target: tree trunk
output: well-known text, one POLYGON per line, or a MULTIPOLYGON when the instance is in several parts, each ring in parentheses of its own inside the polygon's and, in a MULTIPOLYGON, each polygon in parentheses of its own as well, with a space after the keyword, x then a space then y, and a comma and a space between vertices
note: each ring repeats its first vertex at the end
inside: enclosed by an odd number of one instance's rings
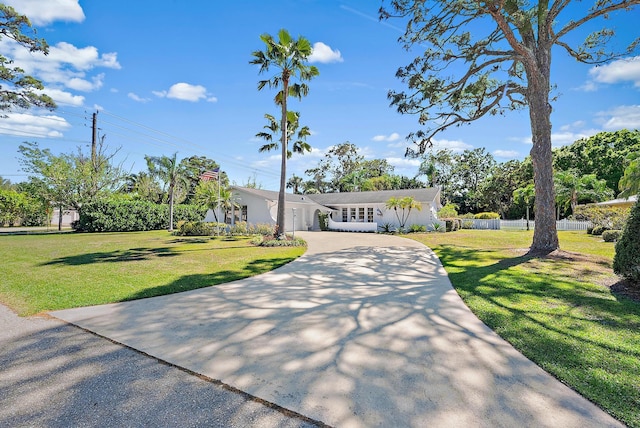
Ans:
POLYGON ((59 207, 58 228, 58 231, 61 231, 62 226, 63 214, 63 207, 61 204, 59 207))
POLYGON ((281 121, 281 130, 282 134, 281 139, 281 167, 280 186, 278 198, 277 221, 277 236, 284 238, 285 236, 285 202, 286 180, 286 171, 287 149, 288 144, 287 137, 287 113, 288 81, 288 77, 283 75, 283 89, 281 107, 281 112, 282 116, 281 121))
POLYGON ((530 153, 532 160, 534 173, 535 199, 534 211, 536 224, 530 253, 549 253, 559 248, 559 244, 555 218, 555 197, 553 177, 553 171, 551 137, 551 107, 549 103, 550 49, 537 48, 536 57, 537 67, 527 69, 528 85, 528 96, 533 146, 530 153))
POLYGON ((171 186, 169 194, 169 226, 168 230, 173 232, 173 218, 174 204, 173 189, 171 186))

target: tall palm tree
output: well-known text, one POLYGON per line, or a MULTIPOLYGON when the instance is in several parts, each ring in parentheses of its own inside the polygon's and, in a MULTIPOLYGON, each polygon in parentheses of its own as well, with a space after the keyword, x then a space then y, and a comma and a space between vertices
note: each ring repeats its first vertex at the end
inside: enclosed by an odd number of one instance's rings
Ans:
POLYGON ((281 166, 280 187, 278 199, 277 226, 279 236, 283 237, 285 229, 285 202, 286 180, 286 163, 288 151, 288 139, 287 100, 290 95, 299 99, 308 94, 308 86, 303 82, 310 80, 319 74, 318 69, 314 66, 307 65, 307 61, 312 52, 311 42, 304 38, 293 39, 286 30, 280 29, 277 40, 267 33, 259 36, 266 46, 265 51, 256 51, 252 53, 253 58, 250 63, 260 66, 259 74, 269 71, 272 67, 280 70, 277 74, 266 80, 258 81, 258 90, 262 90, 266 86, 282 89, 275 96, 275 103, 281 107, 280 129, 281 135, 281 166), (291 82, 296 78, 299 82, 291 82))
POLYGON ((182 164, 177 161, 177 152, 171 157, 163 156, 159 157, 145 156, 150 174, 162 180, 168 187, 169 219, 169 225, 168 230, 173 232, 174 201, 177 190, 180 185, 188 185, 187 177, 182 164))

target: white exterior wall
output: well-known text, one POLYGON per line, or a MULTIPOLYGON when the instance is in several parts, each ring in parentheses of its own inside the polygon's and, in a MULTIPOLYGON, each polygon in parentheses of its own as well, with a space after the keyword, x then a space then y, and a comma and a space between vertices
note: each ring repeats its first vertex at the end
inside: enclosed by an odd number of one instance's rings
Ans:
MULTIPOLYGON (((384 203, 376 204, 356 204, 340 206, 335 207, 338 208, 332 211, 332 216, 333 220, 339 222, 343 221, 342 212, 342 208, 348 208, 348 214, 347 221, 351 221, 351 208, 356 208, 356 221, 358 221, 358 208, 365 208, 365 222, 367 222, 367 208, 373 207, 374 213, 373 221, 380 225, 388 223, 399 227, 399 222, 396 213, 393 209, 387 209, 384 203)), ((423 225, 429 227, 433 223, 438 221, 435 215, 435 208, 433 204, 422 204, 422 210, 412 209, 405 223, 405 227, 409 227, 413 224, 423 225)), ((402 219, 402 209, 397 212, 402 219)))
MULTIPOLYGON (((247 223, 254 224, 271 224, 275 225, 277 220, 277 200, 272 201, 259 196, 246 193, 236 190, 233 194, 238 195, 235 199, 239 206, 247 206, 247 223)), ((286 232, 290 232, 294 230, 294 223, 293 208, 296 208, 295 223, 295 230, 303 230, 305 231, 314 226, 314 215, 319 206, 302 203, 292 202, 286 202, 285 207, 285 224, 286 232)), ((240 209, 236 209, 236 214, 239 218, 239 213, 240 209)))

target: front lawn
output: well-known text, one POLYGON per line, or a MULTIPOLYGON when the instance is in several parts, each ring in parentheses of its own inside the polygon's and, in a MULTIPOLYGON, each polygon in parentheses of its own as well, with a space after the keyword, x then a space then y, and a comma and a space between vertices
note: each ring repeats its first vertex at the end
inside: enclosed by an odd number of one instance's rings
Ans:
POLYGON ((24 316, 46 311, 136 299, 184 291, 224 283, 269 271, 292 261, 304 252, 304 247, 256 247, 250 243, 250 238, 238 237, 176 237, 165 231, 88 234, 22 235, 0 236, 0 301, 24 316))
POLYGON ((407 236, 425 244, 434 250, 442 262, 455 288, 468 306, 480 319, 534 362, 629 426, 640 427, 640 303, 612 293, 608 287, 618 281, 611 269, 614 246, 584 232, 559 232, 562 250, 543 258, 533 258, 525 254, 532 239, 532 232, 509 231, 461 230, 451 233, 412 234, 407 236))

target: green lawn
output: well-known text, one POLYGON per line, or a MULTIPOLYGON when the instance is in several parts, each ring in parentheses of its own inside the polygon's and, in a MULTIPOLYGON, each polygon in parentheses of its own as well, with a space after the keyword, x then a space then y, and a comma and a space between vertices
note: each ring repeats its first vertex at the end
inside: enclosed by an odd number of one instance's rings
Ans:
POLYGON ((617 280, 611 269, 614 246, 584 232, 560 232, 561 253, 542 258, 531 258, 525 254, 533 233, 521 231, 490 231, 462 230, 452 233, 411 234, 406 236, 424 243, 433 249, 442 261, 456 290, 475 314, 501 336, 540 366, 629 426, 640 427, 640 303, 612 294, 608 287, 617 280))
POLYGON ((293 260, 305 251, 300 247, 257 247, 250 244, 249 238, 201 237, 176 237, 165 231, 147 232, 84 234, 22 235, 0 236, 0 300, 21 315, 25 316, 45 311, 143 298, 200 288, 231 281, 269 271, 293 260))

